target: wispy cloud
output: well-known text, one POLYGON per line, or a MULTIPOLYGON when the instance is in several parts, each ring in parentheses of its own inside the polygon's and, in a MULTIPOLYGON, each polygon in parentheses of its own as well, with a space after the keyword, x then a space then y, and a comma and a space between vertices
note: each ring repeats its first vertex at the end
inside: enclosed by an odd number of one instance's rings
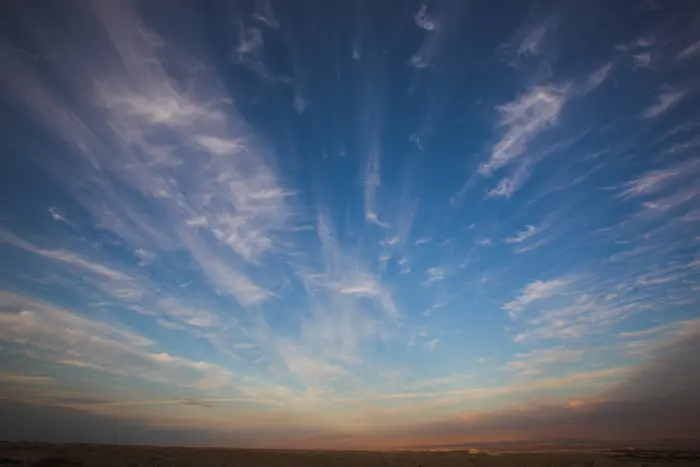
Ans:
POLYGON ((690 44, 682 50, 677 54, 676 58, 681 60, 689 58, 699 53, 700 51, 700 40, 691 44, 690 44))
MULTIPOLYGON (((240 260, 256 266, 275 246, 275 234, 286 228, 290 213, 290 193, 280 186, 274 170, 263 155, 269 151, 252 133, 243 119, 236 115, 218 77, 203 68, 191 71, 196 92, 185 91, 163 63, 161 39, 144 25, 126 5, 94 5, 94 12, 111 46, 124 60, 112 63, 108 52, 103 60, 89 61, 89 72, 98 77, 87 93, 76 94, 82 106, 94 110, 104 124, 104 131, 95 129, 95 118, 68 106, 60 99, 52 85, 19 64, 12 68, 14 74, 27 73, 29 79, 12 81, 11 87, 28 108, 52 131, 64 138, 76 153, 67 170, 48 159, 38 159, 101 223, 135 247, 153 250, 187 249, 205 275, 223 291, 234 295, 244 306, 264 300, 268 294, 237 267, 232 266, 236 258, 222 259, 222 255, 213 253, 212 242, 227 245, 240 260), (194 226, 208 229, 200 232, 191 231, 194 226), (143 196, 136 201, 132 193, 138 193, 143 196), (125 24, 140 25, 125 29, 125 24)), ((261 44, 255 33, 249 32, 237 52, 244 55, 255 53, 261 44)), ((85 63, 79 45, 64 57, 69 69, 81 69, 85 63)), ((169 56, 170 64, 188 71, 186 57, 169 56)), ((80 88, 81 74, 67 73, 65 79, 80 88)), ((43 44, 49 49, 57 48, 52 44, 43 44)))
POLYGON ((52 377, 42 376, 36 376, 20 374, 8 374, 0 373, 0 382, 7 383, 19 384, 26 385, 24 384, 35 385, 53 385, 57 383, 52 377))
POLYGON ((57 364, 134 377, 156 382, 204 388, 209 381, 218 381, 217 385, 226 383, 231 373, 215 364, 201 361, 192 361, 163 352, 154 351, 155 344, 151 340, 124 328, 105 322, 91 320, 75 313, 15 294, 1 292, 0 305, 3 311, 0 315, 1 327, 0 340, 14 344, 24 349, 27 355, 57 364))
POLYGON ((507 243, 519 243, 524 241, 536 235, 537 231, 535 227, 531 225, 527 225, 525 230, 518 232, 515 237, 510 237, 503 240, 507 243))
POLYGON ((434 351, 440 341, 441 340, 436 338, 425 342, 425 346, 431 351, 434 351))
POLYGON ((488 161, 481 165, 479 171, 484 174, 488 174, 509 164, 524 153, 529 143, 542 132, 555 125, 562 110, 568 99, 569 85, 561 86, 536 86, 526 92, 521 94, 512 102, 502 105, 497 108, 500 115, 499 126, 505 129, 501 138, 493 147, 488 161))
POLYGON ((257 0, 255 3, 255 10, 253 14, 254 18, 264 23, 269 27, 275 29, 279 28, 280 24, 276 17, 274 10, 272 6, 271 0, 257 0))
POLYGON ((541 54, 543 45, 546 38, 553 26, 553 21, 545 21, 527 30, 525 35, 517 50, 517 56, 533 56, 541 54))
POLYGON ((583 356, 583 350, 561 347, 552 347, 550 348, 538 349, 531 352, 515 354, 514 359, 508 362, 504 367, 504 369, 515 374, 518 377, 527 377, 540 376, 547 371, 552 368, 562 364, 570 364, 582 360, 583 356))
POLYGON ((561 292, 567 286, 571 283, 571 279, 560 278, 546 281, 534 281, 523 288, 519 296, 514 300, 503 304, 503 309, 508 312, 513 319, 517 314, 521 312, 531 303, 549 298, 561 292))
POLYGON ((145 291, 131 276, 117 269, 109 267, 81 256, 71 251, 43 249, 27 241, 4 229, 0 229, 0 241, 29 252, 41 257, 67 266, 75 270, 79 275, 87 273, 93 277, 95 284, 115 297, 128 300, 141 298, 145 291))
POLYGON ((628 199, 641 196, 657 193, 670 185, 700 169, 700 165, 695 161, 691 160, 689 161, 680 163, 680 164, 662 169, 650 171, 645 173, 639 177, 625 183, 624 188, 619 195, 622 198, 628 199))
POLYGON ((373 223, 383 227, 389 226, 378 219, 378 215, 376 211, 376 197, 377 191, 381 183, 380 162, 380 147, 377 135, 370 142, 365 169, 364 180, 364 205, 365 221, 369 223, 373 223))
POLYGON ((414 245, 420 245, 428 243, 432 241, 433 240, 429 237, 422 237, 420 238, 419 238, 414 241, 414 245))
POLYGON ((416 25, 425 30, 431 31, 438 27, 438 23, 436 19, 427 13, 428 7, 426 4, 422 4, 419 10, 414 17, 416 25))
POLYGON ((657 118, 663 115, 668 111, 680 103, 686 95, 686 92, 681 90, 662 90, 655 98, 655 102, 646 108, 641 114, 642 117, 646 119, 652 119, 657 118))
POLYGON ((476 244, 482 246, 489 246, 493 245, 493 243, 491 239, 483 237, 479 238, 478 237, 475 241, 476 244))
POLYGON ((581 86, 579 92, 585 94, 592 91, 600 86, 604 82, 608 79, 613 68, 613 63, 606 63, 599 68, 591 74, 581 86))
POLYGON ((439 267, 431 267, 426 270, 427 278, 427 283, 439 282, 445 279, 447 272, 445 268, 439 267))
POLYGON ((428 31, 428 35, 417 52, 410 59, 409 64, 414 67, 420 69, 428 67, 431 59, 436 50, 439 45, 441 30, 441 24, 439 20, 429 13, 427 4, 422 4, 420 8, 417 12, 414 17, 415 24, 420 28, 428 31))
POLYGON ((54 207, 52 207, 48 210, 53 220, 58 221, 67 222, 65 223, 70 223, 68 219, 65 215, 61 213, 59 209, 54 207))

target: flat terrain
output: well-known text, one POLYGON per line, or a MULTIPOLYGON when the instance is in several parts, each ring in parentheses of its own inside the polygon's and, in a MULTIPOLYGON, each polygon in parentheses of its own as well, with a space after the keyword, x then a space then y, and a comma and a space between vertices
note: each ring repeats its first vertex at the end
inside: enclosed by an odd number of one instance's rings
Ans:
POLYGON ((269 467, 282 466, 329 466, 436 467, 459 466, 569 467, 615 466, 626 467, 642 467, 700 465, 700 452, 648 450, 620 451, 572 451, 473 453, 465 451, 356 451, 264 450, 136 446, 119 446, 72 444, 0 443, 0 467, 22 466, 43 467, 132 467, 206 467, 251 466, 269 467))

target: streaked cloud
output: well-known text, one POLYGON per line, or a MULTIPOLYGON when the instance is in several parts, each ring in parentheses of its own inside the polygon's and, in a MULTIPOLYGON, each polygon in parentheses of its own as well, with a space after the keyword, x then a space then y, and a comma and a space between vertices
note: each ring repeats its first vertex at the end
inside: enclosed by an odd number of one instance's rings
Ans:
POLYGON ((555 125, 562 110, 568 98, 568 85, 561 86, 536 86, 520 95, 512 102, 496 107, 500 115, 499 126, 504 129, 502 137, 493 147, 488 161, 481 165, 479 171, 487 175, 509 164, 524 153, 529 143, 539 134, 555 125))
POLYGON ((510 237, 503 240, 507 243, 519 243, 524 241, 536 235, 537 231, 535 227, 531 225, 527 225, 525 230, 518 232, 515 237, 510 237))
POLYGON ((522 289, 521 293, 512 301, 503 304, 503 309, 509 312, 510 317, 515 317, 519 313, 523 311, 527 306, 534 302, 546 299, 551 297, 562 291, 565 287, 571 283, 570 279, 559 278, 546 281, 539 280, 532 282, 522 289))
POLYGON ((661 92, 655 97, 655 102, 647 107, 641 114, 644 119, 651 119, 658 118, 677 105, 682 101, 686 94, 683 90, 666 90, 661 92))

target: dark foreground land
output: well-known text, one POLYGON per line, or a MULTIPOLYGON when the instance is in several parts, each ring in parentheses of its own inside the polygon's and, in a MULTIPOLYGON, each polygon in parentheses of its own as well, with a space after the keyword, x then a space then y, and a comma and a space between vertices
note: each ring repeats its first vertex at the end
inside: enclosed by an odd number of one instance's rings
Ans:
POLYGON ((0 443, 0 467, 24 466, 39 467, 208 467, 258 466, 263 467, 290 466, 424 467, 466 466, 471 467, 590 467, 597 466, 648 467, 700 465, 700 451, 647 449, 623 450, 613 450, 514 452, 469 452, 465 450, 435 451, 355 451, 263 450, 134 446, 118 446, 75 444, 0 443))

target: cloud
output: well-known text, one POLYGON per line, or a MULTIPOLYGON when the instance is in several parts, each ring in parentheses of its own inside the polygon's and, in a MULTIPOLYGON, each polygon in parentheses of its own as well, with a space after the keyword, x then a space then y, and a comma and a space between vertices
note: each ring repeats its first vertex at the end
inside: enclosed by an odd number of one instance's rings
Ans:
POLYGON ((343 251, 336 240, 333 227, 327 217, 322 215, 318 217, 317 231, 321 245, 322 255, 324 259, 324 271, 322 275, 309 276, 313 283, 315 279, 318 284, 342 294, 363 296, 375 299, 380 303, 385 313, 392 318, 398 316, 398 311, 391 295, 374 275, 363 267, 360 261, 343 251))
POLYGON ((641 196, 657 193, 672 184, 677 183, 684 178, 697 172, 700 168, 700 164, 693 160, 689 160, 667 168, 649 171, 637 178, 627 182, 623 185, 623 189, 618 196, 624 199, 629 199, 641 196))
POLYGON ((6 374, 0 373, 0 382, 5 383, 28 385, 53 385, 57 382, 51 377, 43 376, 36 376, 17 374, 6 374))
POLYGON ((558 365, 575 363, 583 360, 583 350, 561 347, 552 347, 550 348, 538 349, 531 352, 515 354, 514 359, 509 362, 502 368, 513 373, 518 377, 526 377, 541 376, 545 372, 558 365))
MULTIPOLYGON (((694 410, 698 404, 694 395, 700 386, 697 345, 700 341, 696 323, 689 322, 679 331, 663 337, 664 346, 647 356, 646 360, 635 366, 569 374, 561 377, 538 377, 523 379, 506 387, 512 391, 541 391, 546 388, 566 388, 569 393, 580 384, 592 384, 597 390, 588 396, 548 397, 535 399, 495 411, 489 410, 468 409, 444 416, 439 420, 405 426, 386 434, 383 438, 386 446, 455 446, 488 442, 521 441, 526 442, 572 438, 585 438, 593 441, 655 439, 670 436, 686 439, 700 435, 700 418, 687 416, 688 410, 694 410), (589 437, 592 432, 597 433, 594 438, 589 437)), ((521 355, 519 360, 567 365, 580 359, 581 353, 561 348, 555 348, 521 355)), ((509 369, 516 371, 531 368, 529 364, 516 364, 509 369)))
POLYGON ((388 225, 379 221, 376 209, 376 192, 381 183, 379 150, 378 143, 375 142, 370 149, 365 170, 364 187, 364 197, 365 221, 369 223, 373 223, 382 227, 388 227, 388 225))
POLYGON ((651 52, 643 52, 638 54, 633 55, 633 59, 635 63, 635 68, 649 68, 651 64, 651 52))
POLYGON ((0 244, 3 242, 41 257, 69 267, 69 271, 76 275, 88 274, 87 279, 98 288, 115 298, 126 300, 137 300, 144 295, 145 290, 134 278, 119 270, 99 263, 70 251, 43 249, 27 241, 4 229, 0 229, 0 244))
POLYGON ((195 143, 199 145, 206 150, 211 153, 218 156, 231 156, 248 150, 245 145, 245 138, 242 137, 231 140, 219 137, 208 135, 199 135, 194 138, 195 143))
POLYGON ((0 291, 0 340, 18 346, 29 356, 61 365, 104 372, 173 385, 196 387, 208 378, 217 377, 224 383, 231 373, 215 364, 201 361, 193 361, 166 353, 152 350, 155 346, 154 342, 125 328, 102 321, 91 320, 84 316, 15 294, 0 291))
POLYGON ((69 220, 67 218, 64 214, 60 213, 58 208, 56 208, 52 207, 48 210, 53 220, 65 222, 70 224, 69 220))
POLYGON ((700 319, 678 321, 674 326, 654 329, 652 332, 661 334, 650 341, 645 342, 647 359, 629 378, 605 394, 609 399, 618 400, 655 401, 662 403, 668 403, 675 401, 679 408, 691 401, 695 400, 693 394, 700 386, 700 373, 697 369, 700 363, 700 319))
POLYGON ((645 209, 644 215, 666 214, 666 212, 679 207, 689 202, 694 200, 700 196, 700 190, 693 186, 686 186, 679 189, 674 193, 669 195, 656 198, 652 201, 647 201, 641 204, 645 209))
POLYGON ((509 312, 509 315, 514 318, 517 314, 521 312, 531 303, 549 298, 561 292, 567 286, 571 283, 571 279, 554 279, 547 281, 538 280, 529 284, 523 289, 518 297, 514 300, 503 304, 503 309, 509 312))
POLYGON ((681 90, 662 90, 655 98, 656 102, 647 107, 641 114, 642 117, 646 119, 653 119, 661 116, 681 102, 686 95, 686 92, 681 90))
POLYGON ((517 233, 515 237, 506 238, 504 241, 507 243, 519 243, 532 237, 537 234, 537 229, 531 225, 527 225, 525 230, 517 233))
POLYGON ((523 39, 517 50, 517 56, 532 56, 539 55, 542 51, 542 46, 547 35, 551 28, 552 24, 548 22, 544 22, 529 30, 523 39))
POLYGON ((421 7, 414 17, 415 22, 417 26, 428 31, 431 31, 437 28, 439 24, 436 19, 427 13, 427 8, 428 8, 426 4, 422 4, 421 7))
POLYGON ((425 342, 425 346, 431 351, 433 351, 436 349, 437 345, 440 341, 440 339, 436 338, 425 342))
POLYGON ((340 375, 343 371, 340 366, 320 361, 305 354, 302 350, 295 346, 289 345, 284 347, 281 353, 289 371, 296 375, 302 376, 305 381, 317 382, 322 381, 329 377, 340 375))
POLYGON ((551 86, 536 86, 521 94, 513 101, 497 108, 500 114, 499 127, 504 128, 504 132, 501 138, 493 147, 488 161, 482 164, 479 170, 482 174, 489 175, 495 171, 511 163, 525 152, 528 144, 542 132, 550 128, 556 124, 562 110, 568 99, 569 86, 551 86))
POLYGON ((431 267, 426 270, 427 277, 427 282, 430 283, 439 282, 445 279, 447 272, 445 268, 439 267, 431 267))
POLYGON ((677 54, 676 58, 680 60, 686 59, 700 52, 700 41, 696 41, 685 48, 677 54))
POLYGON ((416 26, 428 32, 418 50, 409 58, 409 65, 419 70, 437 66, 443 57, 444 46, 448 43, 446 39, 461 28, 464 11, 464 5, 457 3, 439 3, 433 6, 434 12, 428 12, 428 4, 424 2, 414 16, 416 26))
POLYGON ((497 186, 487 192, 486 197, 487 198, 501 197, 508 198, 520 188, 526 182, 530 175, 530 164, 526 163, 522 163, 511 176, 502 178, 497 185, 497 186))
MULTIPOLYGON (((692 261, 669 265, 664 268, 651 268, 645 263, 638 263, 634 256, 625 267, 621 268, 603 263, 586 275, 581 276, 556 290, 549 300, 532 307, 534 316, 518 330, 514 339, 516 343, 552 341, 583 342, 596 336, 604 336, 621 323, 630 322, 659 307, 675 308, 679 305, 672 302, 686 298, 692 293, 688 288, 680 286, 685 277, 680 274, 690 274, 694 267, 692 261), (655 290, 656 286, 677 291, 667 295, 659 295, 655 290), (618 272, 611 275, 605 270, 612 267, 618 272), (640 279, 647 284, 643 287, 638 286, 640 279)), ((510 306, 516 312, 524 308, 518 298, 510 306)), ((651 254, 647 253, 644 258, 651 254)))
MULTIPOLYGON (((84 44, 60 51, 67 65, 61 71, 68 82, 80 87, 82 76, 88 74, 98 77, 87 93, 77 93, 74 108, 59 98, 52 84, 39 75, 31 75, 25 83, 16 79, 11 85, 26 106, 52 131, 63 137, 73 150, 60 167, 50 159, 38 159, 100 223, 132 245, 134 251, 141 249, 155 253, 185 250, 200 268, 203 274, 223 292, 231 294, 244 306, 263 302, 269 295, 266 288, 251 279, 244 264, 258 267, 266 256, 277 249, 277 236, 288 227, 293 193, 281 187, 269 158, 269 149, 258 139, 232 106, 219 78, 207 67, 193 68, 184 56, 169 56, 166 70, 162 42, 125 4, 115 5, 94 5, 94 12, 108 40, 102 59, 85 61, 84 44), (183 76, 190 78, 191 90, 183 89, 179 80, 183 76), (236 256, 220 254, 219 245, 226 245, 236 256), (113 49, 125 59, 114 61, 113 49), (72 69, 85 69, 83 74, 66 72, 72 69), (139 24, 137 28, 125 28, 124 24, 139 24)), ((237 52, 247 57, 260 49, 259 36, 250 31, 237 52)), ((58 46, 44 43, 49 50, 58 46)), ((24 70, 18 63, 14 71, 24 70)))
POLYGON ((579 93, 584 94, 590 92, 599 87, 602 83, 606 81, 612 71, 613 65, 612 63, 606 63, 590 75, 584 83, 580 86, 579 93))
POLYGON ((267 25, 269 27, 275 29, 279 28, 280 25, 273 10, 271 0, 256 0, 254 6, 254 10, 253 17, 267 25))

